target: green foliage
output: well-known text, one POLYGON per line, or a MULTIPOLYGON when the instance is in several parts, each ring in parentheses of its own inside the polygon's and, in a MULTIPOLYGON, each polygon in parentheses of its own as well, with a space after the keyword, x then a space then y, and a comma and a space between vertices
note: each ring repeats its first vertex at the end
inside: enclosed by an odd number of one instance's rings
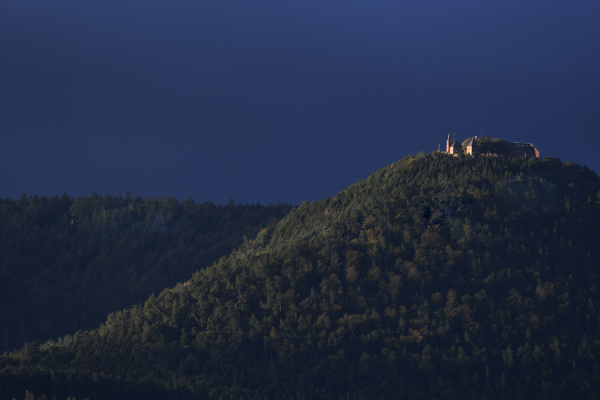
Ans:
POLYGON ((479 398, 496 399, 591 398, 600 391, 600 311, 598 235, 600 178, 587 168, 555 159, 515 159, 491 157, 455 157, 437 153, 423 157, 408 156, 324 201, 302 204, 277 224, 267 228, 214 265, 139 305, 110 315, 100 328, 39 345, 33 344, 0 358, 0 396, 8 397, 15 386, 51 395, 54 386, 57 398, 84 397, 259 399, 268 398, 317 399, 344 398, 479 398))
POLYGON ((195 204, 191 199, 181 202, 168 198, 115 197, 94 194, 90 197, 23 197, 19 200, 0 199, 0 311, 0 352, 20 346, 27 340, 46 340, 84 329, 94 329, 105 319, 107 314, 143 301, 153 292, 158 293, 165 287, 189 278, 195 272, 213 263, 241 244, 244 236, 254 237, 258 231, 273 224, 289 211, 290 206, 229 205, 221 206, 210 203, 195 204))
POLYGON ((508 143, 502 139, 498 139, 492 140, 489 136, 485 136, 477 139, 478 150, 480 154, 487 154, 487 153, 505 156, 508 156, 509 152, 508 143))

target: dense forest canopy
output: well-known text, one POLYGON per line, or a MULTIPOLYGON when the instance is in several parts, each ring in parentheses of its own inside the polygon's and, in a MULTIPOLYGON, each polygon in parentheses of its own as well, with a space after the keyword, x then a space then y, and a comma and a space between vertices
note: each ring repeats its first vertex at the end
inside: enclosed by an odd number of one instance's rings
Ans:
POLYGON ((192 200, 180 202, 173 198, 149 198, 93 195, 89 197, 70 198, 66 194, 61 197, 23 197, 19 200, 0 199, 0 351, 10 350, 32 340, 44 341, 77 331, 97 328, 109 313, 129 307, 146 299, 152 293, 158 293, 166 287, 187 279, 196 271, 210 265, 242 244, 244 235, 254 237, 259 231, 281 219, 292 207, 288 205, 263 206, 234 204, 231 200, 225 207, 208 202, 197 204, 192 200))
POLYGON ((548 158, 542 160, 433 154, 403 159, 354 184, 333 198, 300 205, 274 226, 269 227, 212 266, 141 304, 108 316, 100 328, 65 336, 56 342, 32 343, 0 358, 0 398, 28 395, 104 399, 114 398, 307 399, 491 399, 540 398, 591 399, 600 391, 600 283, 599 264, 600 178, 585 167, 548 158))

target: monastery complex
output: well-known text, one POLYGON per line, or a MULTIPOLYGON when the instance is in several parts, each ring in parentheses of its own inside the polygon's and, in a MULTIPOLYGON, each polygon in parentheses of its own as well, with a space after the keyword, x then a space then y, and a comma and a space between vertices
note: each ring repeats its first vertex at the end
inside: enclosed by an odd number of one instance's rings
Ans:
POLYGON ((480 152, 480 147, 477 142, 478 140, 477 136, 471 137, 461 142, 457 140, 450 140, 450 135, 449 133, 446 145, 446 153, 451 154, 464 154, 475 155, 498 156, 502 156, 518 158, 522 157, 529 158, 539 158, 539 150, 531 143, 508 142, 501 140, 491 140, 486 143, 493 144, 487 149, 481 149, 485 151, 480 152), (495 151, 491 148, 496 148, 502 151, 495 151))

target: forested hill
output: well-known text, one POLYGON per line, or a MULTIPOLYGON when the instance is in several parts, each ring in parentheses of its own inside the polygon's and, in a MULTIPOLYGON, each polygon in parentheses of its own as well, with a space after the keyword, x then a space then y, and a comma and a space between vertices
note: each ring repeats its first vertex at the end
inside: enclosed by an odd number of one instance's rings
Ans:
POLYGON ((19 351, 0 358, 0 398, 24 397, 27 389, 36 396, 108 399, 116 398, 305 399, 492 399, 538 398, 591 399, 600 391, 600 249, 600 178, 588 168, 558 160, 454 157, 434 152, 430 156, 406 157, 331 198, 294 208, 287 217, 212 266, 194 274, 193 278, 146 300, 144 304, 110 315, 101 328, 41 344, 31 343, 19 351))
POLYGON ((172 198, 115 197, 94 194, 90 197, 23 197, 19 200, 0 199, 0 328, 0 352, 22 346, 26 341, 56 339, 61 335, 84 329, 96 329, 109 313, 134 305, 169 286, 190 278, 194 272, 211 264, 240 245, 244 235, 253 238, 262 229, 273 224, 289 212, 291 206, 234 205, 232 201, 224 206, 207 203, 196 204, 191 200, 180 202, 172 198))

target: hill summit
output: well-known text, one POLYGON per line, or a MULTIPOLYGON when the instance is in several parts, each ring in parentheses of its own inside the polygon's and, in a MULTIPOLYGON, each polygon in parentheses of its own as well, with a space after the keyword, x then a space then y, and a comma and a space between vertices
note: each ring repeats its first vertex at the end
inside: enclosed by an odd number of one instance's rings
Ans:
POLYGON ((110 315, 98 329, 64 337, 56 342, 33 343, 0 358, 0 397, 24 395, 89 398, 338 399, 437 399, 591 398, 600 391, 600 319, 599 265, 600 178, 590 169, 556 159, 471 157, 433 153, 428 156, 408 156, 362 180, 332 198, 300 205, 274 226, 266 229, 212 266, 140 305, 110 315))

